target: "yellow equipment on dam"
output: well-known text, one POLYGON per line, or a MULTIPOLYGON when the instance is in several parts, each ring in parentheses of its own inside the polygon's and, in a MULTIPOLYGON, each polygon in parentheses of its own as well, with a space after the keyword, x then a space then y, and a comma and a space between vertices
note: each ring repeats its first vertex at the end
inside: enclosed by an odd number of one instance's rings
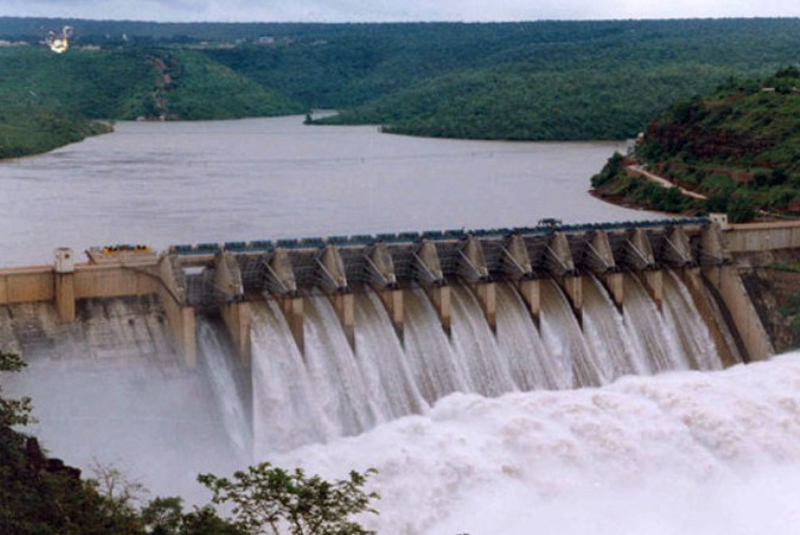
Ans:
POLYGON ((541 280, 552 279, 563 289, 579 322, 582 316, 583 290, 587 277, 597 277, 621 310, 625 305, 623 274, 630 273, 640 280, 657 306, 661 307, 664 269, 672 269, 681 276, 696 302, 713 338, 721 341, 725 329, 735 331, 745 359, 767 359, 775 350, 739 275, 739 259, 747 257, 747 267, 767 261, 772 252, 800 248, 800 222, 733 225, 704 218, 574 225, 549 224, 528 228, 436 231, 269 241, 214 243, 174 246, 159 254, 146 246, 118 246, 89 249, 87 263, 75 263, 71 249, 57 249, 54 265, 0 269, 0 306, 38 302, 53 302, 63 323, 76 320, 76 301, 135 296, 156 296, 166 316, 175 346, 190 367, 196 364, 195 315, 218 314, 224 321, 232 344, 246 365, 250 358, 250 301, 268 298, 277 300, 301 353, 304 345, 304 298, 321 292, 330 299, 350 344, 355 345, 354 294, 367 286, 377 291, 402 342, 404 334, 404 292, 413 286, 422 287, 436 310, 443 329, 450 333, 451 286, 466 285, 476 296, 492 329, 497 321, 496 283, 510 283, 523 299, 537 324, 541 308, 541 280), (722 306, 729 326, 722 326, 712 308, 722 306), (707 287, 718 297, 718 304, 707 304, 707 287))

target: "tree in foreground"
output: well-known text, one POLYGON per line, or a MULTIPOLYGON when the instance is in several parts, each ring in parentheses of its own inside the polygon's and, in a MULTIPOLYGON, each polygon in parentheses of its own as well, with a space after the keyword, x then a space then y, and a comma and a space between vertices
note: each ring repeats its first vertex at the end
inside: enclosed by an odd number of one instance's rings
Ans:
MULTIPOLYGON (((2 397, 2 387, 0 387, 0 430, 9 429, 14 426, 23 426, 30 423, 31 402, 30 398, 25 397, 20 399, 10 399, 2 397)), ((0 375, 4 372, 17 372, 23 369, 26 364, 18 355, 0 351, 0 375)))
POLYGON ((376 472, 373 468, 363 473, 351 471, 347 480, 327 481, 316 475, 308 477, 302 469, 287 471, 265 462, 234 473, 231 479, 218 477, 211 474, 201 474, 197 479, 213 492, 213 504, 231 504, 237 526, 249 533, 270 533, 274 535, 371 535, 375 532, 367 530, 352 520, 352 516, 364 513, 378 514, 370 505, 371 500, 380 498, 377 493, 364 491, 364 487, 368 478, 376 472))
POLYGON ((153 500, 141 510, 141 518, 148 535, 250 535, 229 521, 218 516, 215 510, 209 506, 201 507, 195 507, 193 511, 187 513, 183 513, 182 499, 178 497, 161 497, 153 500))

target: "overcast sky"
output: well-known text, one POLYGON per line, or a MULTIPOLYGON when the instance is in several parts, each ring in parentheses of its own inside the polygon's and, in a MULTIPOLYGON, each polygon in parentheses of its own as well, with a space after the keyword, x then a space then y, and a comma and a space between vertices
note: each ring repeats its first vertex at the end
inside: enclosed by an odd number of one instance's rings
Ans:
POLYGON ((493 21, 557 19, 684 18, 707 17, 800 17, 800 0, 312 0, 0 0, 0 15, 152 20, 161 21, 293 21, 310 22, 447 20, 452 21, 493 21))

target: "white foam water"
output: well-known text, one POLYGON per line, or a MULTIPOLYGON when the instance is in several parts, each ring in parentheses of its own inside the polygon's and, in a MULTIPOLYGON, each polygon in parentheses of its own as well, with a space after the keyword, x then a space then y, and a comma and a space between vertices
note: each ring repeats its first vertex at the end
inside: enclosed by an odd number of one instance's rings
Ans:
POLYGON ((469 391, 488 396, 496 396, 516 389, 507 360, 500 352, 495 337, 488 324, 478 300, 468 288, 454 285, 451 289, 452 317, 452 346, 457 359, 457 366, 468 379, 470 387, 469 391))
POLYGON ((438 402, 427 415, 407 417, 381 426, 362 435, 324 445, 308 446, 270 460, 286 466, 300 465, 326 477, 343 477, 349 469, 378 468, 371 487, 382 495, 379 516, 366 516, 360 520, 378 533, 404 535, 479 533, 483 535, 578 534, 787 534, 796 532, 800 509, 796 497, 800 491, 800 354, 792 354, 764 363, 736 367, 720 372, 679 372, 650 377, 628 376, 604 388, 549 392, 511 393, 496 399, 456 393, 438 402))
POLYGON ((527 391, 537 389, 554 389, 559 387, 559 370, 553 363, 534 323, 532 315, 521 296, 510 284, 497 283, 497 338, 500 354, 506 357, 514 381, 520 390, 527 391))
POLYGON ((376 292, 369 291, 355 295, 356 346, 356 357, 370 391, 370 397, 380 405, 380 412, 390 419, 426 411, 428 407, 414 379, 412 371, 385 307, 376 292))

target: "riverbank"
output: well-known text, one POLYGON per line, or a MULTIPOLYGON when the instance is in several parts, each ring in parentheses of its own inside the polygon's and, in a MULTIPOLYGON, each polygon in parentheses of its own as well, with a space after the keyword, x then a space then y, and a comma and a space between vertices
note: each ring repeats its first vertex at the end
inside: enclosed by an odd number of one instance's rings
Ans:
POLYGON ((39 111, 32 114, 7 114, 5 119, 0 124, 0 161, 42 154, 66 145, 84 140, 88 137, 114 132, 113 123, 105 121, 96 121, 73 117, 55 112, 39 111))

